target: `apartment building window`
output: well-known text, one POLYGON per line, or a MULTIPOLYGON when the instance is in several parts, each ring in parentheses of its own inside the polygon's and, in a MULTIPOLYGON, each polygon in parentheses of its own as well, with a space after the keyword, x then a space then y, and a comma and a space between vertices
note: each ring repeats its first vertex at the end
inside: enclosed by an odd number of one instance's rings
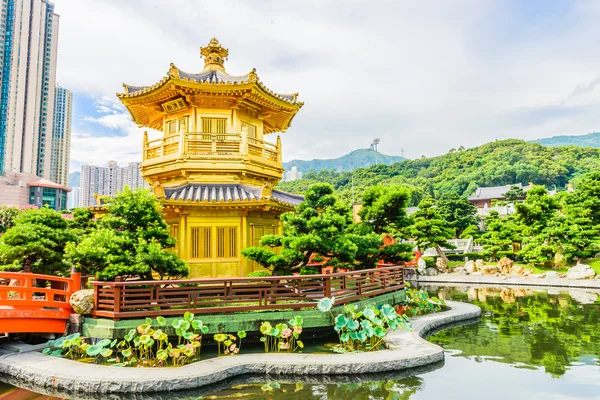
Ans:
POLYGON ((238 256, 237 247, 237 227, 217 227, 217 258, 234 258, 238 256))

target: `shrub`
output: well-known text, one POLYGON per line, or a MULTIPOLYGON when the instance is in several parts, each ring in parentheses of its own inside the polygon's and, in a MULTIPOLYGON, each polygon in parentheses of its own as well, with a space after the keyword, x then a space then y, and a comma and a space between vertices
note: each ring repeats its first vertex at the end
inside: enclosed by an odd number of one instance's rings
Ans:
POLYGON ((435 268, 436 266, 435 261, 435 257, 425 256, 427 257, 422 257, 426 263, 426 267, 429 268, 435 268))
POLYGON ((267 271, 261 270, 257 270, 259 271, 254 271, 248 274, 247 277, 253 278, 256 277, 266 277, 271 276, 271 273, 267 271))

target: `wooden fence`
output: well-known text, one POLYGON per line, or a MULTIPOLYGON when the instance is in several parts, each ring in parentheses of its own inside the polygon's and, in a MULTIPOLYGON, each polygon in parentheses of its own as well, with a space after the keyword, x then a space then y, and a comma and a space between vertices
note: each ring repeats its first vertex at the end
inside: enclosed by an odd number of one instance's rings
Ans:
POLYGON ((107 317, 116 320, 132 318, 181 315, 188 311, 198 314, 205 313, 226 313, 239 311, 283 309, 297 309, 315 306, 320 299, 334 296, 336 305, 399 290, 404 288, 403 266, 388 267, 323 275, 262 277, 258 278, 227 278, 182 280, 106 282, 93 281, 95 305, 92 315, 96 317, 107 317))

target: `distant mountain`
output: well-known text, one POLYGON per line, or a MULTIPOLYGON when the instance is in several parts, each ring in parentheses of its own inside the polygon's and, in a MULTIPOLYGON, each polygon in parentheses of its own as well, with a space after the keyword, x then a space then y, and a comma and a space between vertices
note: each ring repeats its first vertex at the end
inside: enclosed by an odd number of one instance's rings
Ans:
POLYGON ((79 187, 80 185, 80 171, 74 171, 76 172, 71 172, 68 177, 68 187, 70 188, 79 187))
POLYGON ((288 170, 295 166, 302 172, 305 173, 311 170, 319 171, 324 170, 333 170, 337 172, 351 171, 358 168, 365 168, 376 164, 381 164, 390 165, 394 163, 406 160, 407 159, 399 156, 391 156, 380 153, 370 149, 358 149, 344 156, 333 159, 316 159, 308 161, 304 160, 294 160, 283 163, 283 167, 288 170))
POLYGON ((538 143, 544 146, 550 147, 574 145, 574 146, 585 147, 600 148, 600 132, 595 132, 584 135, 580 135, 574 136, 568 135, 556 136, 548 138, 540 139, 529 141, 533 143, 538 143))

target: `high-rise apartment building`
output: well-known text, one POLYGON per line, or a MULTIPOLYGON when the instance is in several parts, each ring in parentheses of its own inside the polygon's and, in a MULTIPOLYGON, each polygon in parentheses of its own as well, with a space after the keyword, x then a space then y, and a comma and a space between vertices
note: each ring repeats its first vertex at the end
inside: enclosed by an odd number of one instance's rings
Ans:
POLYGON ((299 171, 298 170, 297 166, 293 166, 290 170, 286 171, 285 176, 285 181, 291 181, 301 179, 303 174, 299 171))
POLYGON ((54 11, 54 4, 46 0, 0 0, 1 11, 0 24, 1 53, 0 66, 0 172, 24 173, 39 176, 47 179, 51 179, 51 153, 53 129, 59 17, 54 11))
POLYGON ((81 207, 80 206, 81 197, 80 192, 80 188, 79 186, 71 188, 71 193, 68 193, 67 200, 67 208, 70 209, 81 207))
POLYGON ((109 161, 106 167, 100 167, 88 165, 82 166, 80 181, 80 202, 79 206, 84 207, 95 205, 96 203, 95 195, 110 196, 114 196, 126 186, 135 189, 142 187, 147 188, 151 186, 142 178, 140 169, 141 163, 137 162, 130 163, 125 167, 119 167, 116 161, 109 161))
POLYGON ((71 133, 72 95, 70 91, 59 86, 56 86, 54 101, 54 117, 52 134, 50 175, 50 180, 64 186, 68 184, 71 133))

